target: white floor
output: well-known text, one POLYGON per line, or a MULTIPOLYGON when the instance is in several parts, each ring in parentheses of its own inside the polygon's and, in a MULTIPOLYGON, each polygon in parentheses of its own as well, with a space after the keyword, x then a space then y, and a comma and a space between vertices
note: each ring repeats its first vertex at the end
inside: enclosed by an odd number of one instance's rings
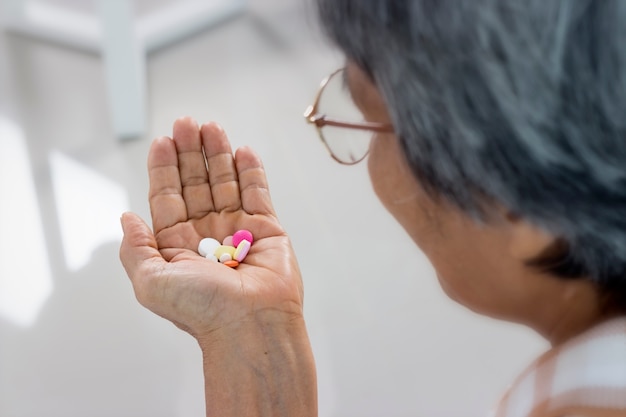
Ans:
POLYGON ((31 39, 0 33, 0 417, 202 416, 204 412, 200 355, 193 339, 137 304, 118 258, 120 212, 130 209, 148 218, 145 158, 152 137, 169 134, 172 121, 183 114, 223 123, 235 146, 250 144, 264 157, 277 210, 296 247, 306 286, 306 314, 318 366, 321 417, 427 416, 432 417, 484 416, 511 380, 546 345, 525 328, 478 317, 444 297, 427 262, 377 201, 370 188, 365 166, 343 167, 331 160, 302 116, 322 77, 341 63, 341 56, 324 43, 313 24, 314 15, 293 0, 254 0, 247 13, 150 56, 148 63, 150 120, 148 133, 139 140, 121 143, 114 139, 109 119, 103 69, 99 57, 31 39))

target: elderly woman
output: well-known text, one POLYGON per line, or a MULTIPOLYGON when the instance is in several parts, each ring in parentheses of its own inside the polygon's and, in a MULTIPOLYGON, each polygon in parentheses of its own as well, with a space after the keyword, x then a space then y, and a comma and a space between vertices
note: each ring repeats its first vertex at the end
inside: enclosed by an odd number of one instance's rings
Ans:
MULTIPOLYGON (((317 104, 308 109, 307 118, 319 128, 326 145, 339 162, 356 163, 368 152, 369 175, 378 197, 433 264, 442 287, 451 298, 482 314, 528 325, 549 340, 553 348, 523 372, 496 409, 498 416, 626 416, 626 2, 617 0, 471 0, 318 0, 319 16, 330 37, 346 55, 346 67, 331 79, 342 78, 365 121, 336 120, 317 113, 317 104), (369 149, 359 149, 359 143, 335 142, 324 136, 324 125, 338 126, 347 131, 370 132, 369 149)), ((303 317, 301 276, 290 243, 273 210, 262 163, 250 148, 241 148, 233 155, 225 133, 213 122, 200 127, 191 119, 181 119, 175 122, 172 138, 156 139, 149 153, 150 201, 154 234, 135 214, 124 214, 121 257, 140 303, 195 336, 203 350, 207 416, 317 416, 315 367, 303 317), (256 239, 246 260, 234 270, 197 254, 199 240, 208 235, 221 240, 237 229, 250 229, 256 239)))

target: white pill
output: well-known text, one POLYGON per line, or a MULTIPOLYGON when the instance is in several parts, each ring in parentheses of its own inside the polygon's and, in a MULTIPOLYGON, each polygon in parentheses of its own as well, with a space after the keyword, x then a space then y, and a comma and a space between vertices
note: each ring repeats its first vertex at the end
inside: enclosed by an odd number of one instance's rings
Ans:
POLYGON ((233 259, 231 254, 229 253, 224 253, 220 255, 219 260, 222 263, 229 261, 230 261, 233 259))
POLYGON ((217 247, 221 246, 220 242, 215 239, 211 238, 204 238, 199 242, 198 249, 198 253, 201 255, 206 257, 209 254, 213 255, 217 247))
POLYGON ((214 255, 212 254, 208 254, 207 256, 206 254, 206 259, 208 259, 214 262, 218 262, 218 258, 214 255))

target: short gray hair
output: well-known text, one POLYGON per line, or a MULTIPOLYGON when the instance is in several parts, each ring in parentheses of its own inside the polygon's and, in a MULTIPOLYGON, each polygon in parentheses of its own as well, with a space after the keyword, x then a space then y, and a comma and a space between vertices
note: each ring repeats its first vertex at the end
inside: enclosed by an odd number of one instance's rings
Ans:
POLYGON ((470 214, 484 218, 484 201, 497 201, 524 218, 559 237, 567 249, 556 259, 538 261, 560 277, 589 277, 618 299, 618 303, 626 308, 626 0, 316 0, 321 21, 331 39, 370 76, 383 95, 409 163, 418 180, 435 196, 444 197, 470 214))

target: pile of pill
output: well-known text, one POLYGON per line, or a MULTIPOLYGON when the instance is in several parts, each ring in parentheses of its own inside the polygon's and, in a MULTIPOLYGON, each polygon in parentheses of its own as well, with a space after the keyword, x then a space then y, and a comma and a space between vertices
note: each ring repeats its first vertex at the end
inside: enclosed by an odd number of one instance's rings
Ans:
POLYGON ((221 243, 217 240, 213 238, 205 238, 200 241, 198 247, 198 253, 206 258, 223 264, 232 268, 236 267, 244 260, 248 253, 253 242, 253 236, 251 232, 245 229, 236 231, 232 236, 227 236, 221 243))

